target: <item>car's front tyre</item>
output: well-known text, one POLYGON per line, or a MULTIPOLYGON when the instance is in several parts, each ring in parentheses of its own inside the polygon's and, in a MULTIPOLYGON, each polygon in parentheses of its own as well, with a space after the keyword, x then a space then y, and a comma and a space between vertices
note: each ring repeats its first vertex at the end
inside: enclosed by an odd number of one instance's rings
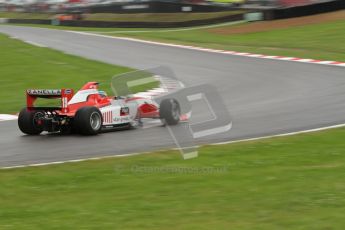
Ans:
POLYGON ((179 102, 175 99, 169 98, 171 99, 164 99, 160 104, 159 112, 161 120, 162 120, 163 124, 171 125, 175 125, 179 123, 181 114, 179 102))

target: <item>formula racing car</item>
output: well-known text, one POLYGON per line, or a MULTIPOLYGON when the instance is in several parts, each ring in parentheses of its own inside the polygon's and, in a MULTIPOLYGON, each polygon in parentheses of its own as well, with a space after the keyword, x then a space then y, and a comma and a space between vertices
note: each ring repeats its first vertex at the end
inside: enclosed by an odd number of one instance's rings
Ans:
POLYGON ((44 131, 51 133, 55 132, 66 133, 78 133, 82 135, 96 135, 104 129, 111 128, 130 128, 139 126, 144 118, 161 119, 164 124, 169 125, 175 125, 179 123, 180 119, 180 106, 177 100, 172 98, 164 99, 158 104, 153 100, 149 98, 137 97, 134 96, 114 97, 107 96, 105 92, 98 90, 98 82, 88 82, 75 95, 72 89, 29 89, 26 91, 27 105, 20 113, 18 119, 19 129, 24 133, 30 135, 38 135, 44 131), (61 106, 57 107, 35 107, 34 104, 37 98, 56 99, 61 99, 61 106))

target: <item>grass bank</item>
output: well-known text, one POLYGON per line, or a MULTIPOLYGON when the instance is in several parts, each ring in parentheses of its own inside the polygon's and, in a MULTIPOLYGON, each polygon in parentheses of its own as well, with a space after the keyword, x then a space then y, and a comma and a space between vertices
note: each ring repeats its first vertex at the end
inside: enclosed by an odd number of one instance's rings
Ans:
MULTIPOLYGON (((238 25, 227 26, 209 29, 200 29, 184 31, 158 32, 155 31, 146 33, 128 33, 124 32, 120 33, 115 31, 114 36, 124 36, 164 42, 198 46, 218 49, 273 55, 287 56, 325 60, 332 60, 345 61, 345 11, 341 11, 336 14, 344 15, 342 20, 338 17, 334 20, 327 21, 325 22, 321 20, 325 15, 314 16, 315 24, 304 24, 294 25, 292 20, 286 20, 271 22, 262 22, 248 28, 249 23, 238 25), (273 27, 272 23, 277 24, 277 27, 273 27), (259 26, 262 30, 256 30, 259 26)), ((107 35, 112 35, 108 31, 107 35)))
POLYGON ((321 132, 252 142, 220 146, 202 147, 198 158, 184 161, 178 153, 170 151, 139 156, 41 167, 6 170, 0 170, 0 229, 62 229, 91 229, 95 228, 108 229, 327 229, 342 229, 345 224, 343 216, 345 209, 344 189, 345 163, 345 128, 321 132))
POLYGON ((89 81, 97 81, 102 83, 101 88, 111 94, 110 84, 111 78, 115 75, 130 71, 130 69, 125 67, 115 66, 70 55, 57 51, 51 49, 34 46, 15 39, 10 38, 4 35, 0 34, 0 48, 1 52, 0 65, 0 81, 1 85, 0 98, 0 113, 14 113, 19 111, 26 104, 25 95, 25 90, 29 88, 72 88, 76 90, 80 88, 84 84, 89 81))

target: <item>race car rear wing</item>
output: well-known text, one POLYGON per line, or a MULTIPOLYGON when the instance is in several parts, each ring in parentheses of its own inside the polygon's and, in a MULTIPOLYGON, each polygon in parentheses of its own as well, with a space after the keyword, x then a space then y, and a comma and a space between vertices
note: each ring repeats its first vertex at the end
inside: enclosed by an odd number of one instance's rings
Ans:
MULTIPOLYGON (((61 107, 55 108, 53 109, 61 109, 63 113, 64 112, 68 112, 68 103, 72 98, 74 94, 73 89, 28 89, 27 91, 26 89, 27 107, 29 109, 40 108, 42 107, 35 107, 34 104, 37 98, 41 98, 52 99, 61 98, 61 107)), ((49 109, 49 108, 50 107, 46 108, 49 109)))

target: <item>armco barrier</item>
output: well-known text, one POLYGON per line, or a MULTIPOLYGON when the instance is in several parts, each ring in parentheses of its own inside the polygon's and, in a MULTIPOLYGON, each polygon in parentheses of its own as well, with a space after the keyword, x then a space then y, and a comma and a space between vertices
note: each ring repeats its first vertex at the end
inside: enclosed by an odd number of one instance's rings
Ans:
POLYGON ((83 12, 94 13, 122 13, 126 14, 131 13, 165 13, 188 12, 214 12, 225 11, 233 9, 233 7, 222 6, 216 5, 200 5, 184 3, 165 2, 159 1, 148 1, 146 2, 122 3, 116 3, 105 5, 97 5, 85 8, 81 7, 72 9, 73 11, 78 10, 83 12))
POLYGON ((345 0, 334 0, 336 1, 332 1, 314 4, 287 8, 274 9, 270 10, 264 11, 264 19, 266 20, 283 19, 296 17, 312 15, 321 13, 325 13, 343 9, 345 9, 345 0))
POLYGON ((184 27, 206 25, 226 22, 243 20, 244 15, 240 14, 235 15, 231 15, 217 18, 206 19, 202 20, 196 20, 180 22, 124 22, 102 21, 98 21, 76 20, 69 20, 56 22, 56 20, 48 20, 26 19, 9 19, 8 23, 34 24, 52 24, 52 22, 61 26, 89 27, 108 28, 165 28, 184 27))
MULTIPOLYGON (((86 27, 113 28, 164 28, 185 27, 206 25, 220 23, 243 20, 245 15, 241 14, 238 14, 236 15, 232 15, 221 17, 208 19, 198 20, 185 21, 181 22, 125 22, 103 21, 72 20, 58 21, 54 20, 55 25, 69 26, 86 27)), ((264 20, 268 20, 281 19, 304 16, 316 14, 329 12, 338 10, 345 9, 345 0, 337 0, 333 1, 321 3, 310 5, 301 6, 289 8, 283 8, 267 10, 263 11, 264 15, 264 20)), ((52 24, 52 20, 46 19, 8 19, 8 23, 37 24, 52 24)))
POLYGON ((94 27, 105 28, 109 27, 126 28, 164 28, 185 27, 196 26, 212 24, 234 21, 243 20, 243 14, 234 15, 218 18, 209 19, 201 20, 196 20, 180 22, 122 22, 100 21, 82 21, 84 20, 76 21, 61 21, 60 24, 62 26, 66 26, 89 27, 94 27))
POLYGON ((7 23, 25 24, 44 24, 49 25, 51 24, 51 20, 47 19, 7 19, 7 23))

